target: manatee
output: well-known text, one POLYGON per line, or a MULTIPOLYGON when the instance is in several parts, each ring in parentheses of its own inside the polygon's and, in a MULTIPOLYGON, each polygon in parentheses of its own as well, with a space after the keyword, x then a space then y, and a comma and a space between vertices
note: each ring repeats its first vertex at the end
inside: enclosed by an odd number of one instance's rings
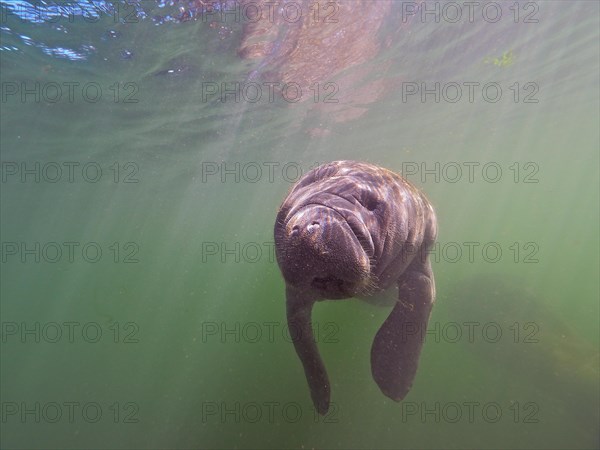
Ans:
POLYGON ((315 168, 302 177, 293 187, 278 211, 274 230, 276 257, 286 285, 287 320, 295 349, 303 367, 315 407, 321 415, 328 412, 330 401, 330 383, 313 335, 311 313, 315 302, 325 300, 340 300, 355 297, 367 300, 382 293, 398 290, 391 313, 376 333, 371 350, 372 376, 385 396, 400 402, 410 390, 414 380, 425 333, 435 297, 434 277, 427 253, 437 237, 437 220, 431 204, 419 190, 399 175, 375 165, 354 161, 335 161, 315 168))
MULTIPOLYGON (((283 3, 274 8, 272 0, 241 0, 242 9, 249 12, 254 9, 264 12, 254 20, 245 20, 238 53, 242 59, 257 62, 250 79, 274 83, 274 87, 280 97, 284 87, 291 86, 298 90, 292 94, 292 88, 285 94, 294 96, 293 103, 309 101, 314 103, 307 113, 314 118, 315 113, 324 114, 331 120, 339 123, 354 120, 365 114, 369 106, 384 97, 386 93, 399 90, 400 80, 388 73, 390 63, 376 59, 383 48, 389 47, 394 35, 402 35, 407 24, 393 20, 394 0, 317 0, 283 3), (386 30, 386 39, 382 39, 382 30, 386 30)), ((312 135, 329 132, 327 128, 318 128, 307 130, 312 135)))

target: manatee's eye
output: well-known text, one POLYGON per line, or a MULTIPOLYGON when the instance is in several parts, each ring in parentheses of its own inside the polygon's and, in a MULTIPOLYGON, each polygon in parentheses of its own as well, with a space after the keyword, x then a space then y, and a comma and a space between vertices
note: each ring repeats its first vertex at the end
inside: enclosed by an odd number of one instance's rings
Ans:
POLYGON ((356 200, 364 207, 368 210, 372 211, 376 209, 379 203, 379 199, 375 193, 370 191, 362 191, 358 197, 355 196, 356 200))

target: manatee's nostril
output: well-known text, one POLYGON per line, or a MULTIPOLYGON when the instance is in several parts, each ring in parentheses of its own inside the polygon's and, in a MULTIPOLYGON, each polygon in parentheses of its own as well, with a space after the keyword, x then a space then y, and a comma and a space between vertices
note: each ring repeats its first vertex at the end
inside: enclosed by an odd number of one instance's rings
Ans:
POLYGON ((293 235, 297 235, 299 232, 299 227, 300 226, 297 225, 293 226, 291 234, 293 235))
POLYGON ((314 230, 319 228, 320 226, 319 222, 318 221, 314 221, 309 225, 307 227, 307 231, 310 232, 314 230))

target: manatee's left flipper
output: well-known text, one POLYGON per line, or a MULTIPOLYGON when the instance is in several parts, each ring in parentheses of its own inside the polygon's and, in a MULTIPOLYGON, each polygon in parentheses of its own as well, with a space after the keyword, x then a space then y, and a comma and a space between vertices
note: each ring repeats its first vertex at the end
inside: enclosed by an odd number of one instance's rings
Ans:
POLYGON ((384 394, 395 401, 401 401, 410 390, 417 370, 418 362, 431 310, 434 302, 435 292, 434 280, 429 261, 417 266, 408 268, 398 281, 399 293, 399 300, 388 317, 377 332, 371 350, 371 365, 373 377, 384 394))

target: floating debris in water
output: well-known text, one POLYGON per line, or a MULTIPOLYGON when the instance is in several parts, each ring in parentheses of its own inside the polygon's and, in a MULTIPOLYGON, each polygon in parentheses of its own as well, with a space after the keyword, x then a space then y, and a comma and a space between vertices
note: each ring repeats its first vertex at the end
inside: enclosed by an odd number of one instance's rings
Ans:
POLYGON ((514 63, 514 59, 512 50, 504 52, 500 58, 496 57, 486 57, 483 62, 486 64, 492 64, 501 67, 508 67, 514 63))

